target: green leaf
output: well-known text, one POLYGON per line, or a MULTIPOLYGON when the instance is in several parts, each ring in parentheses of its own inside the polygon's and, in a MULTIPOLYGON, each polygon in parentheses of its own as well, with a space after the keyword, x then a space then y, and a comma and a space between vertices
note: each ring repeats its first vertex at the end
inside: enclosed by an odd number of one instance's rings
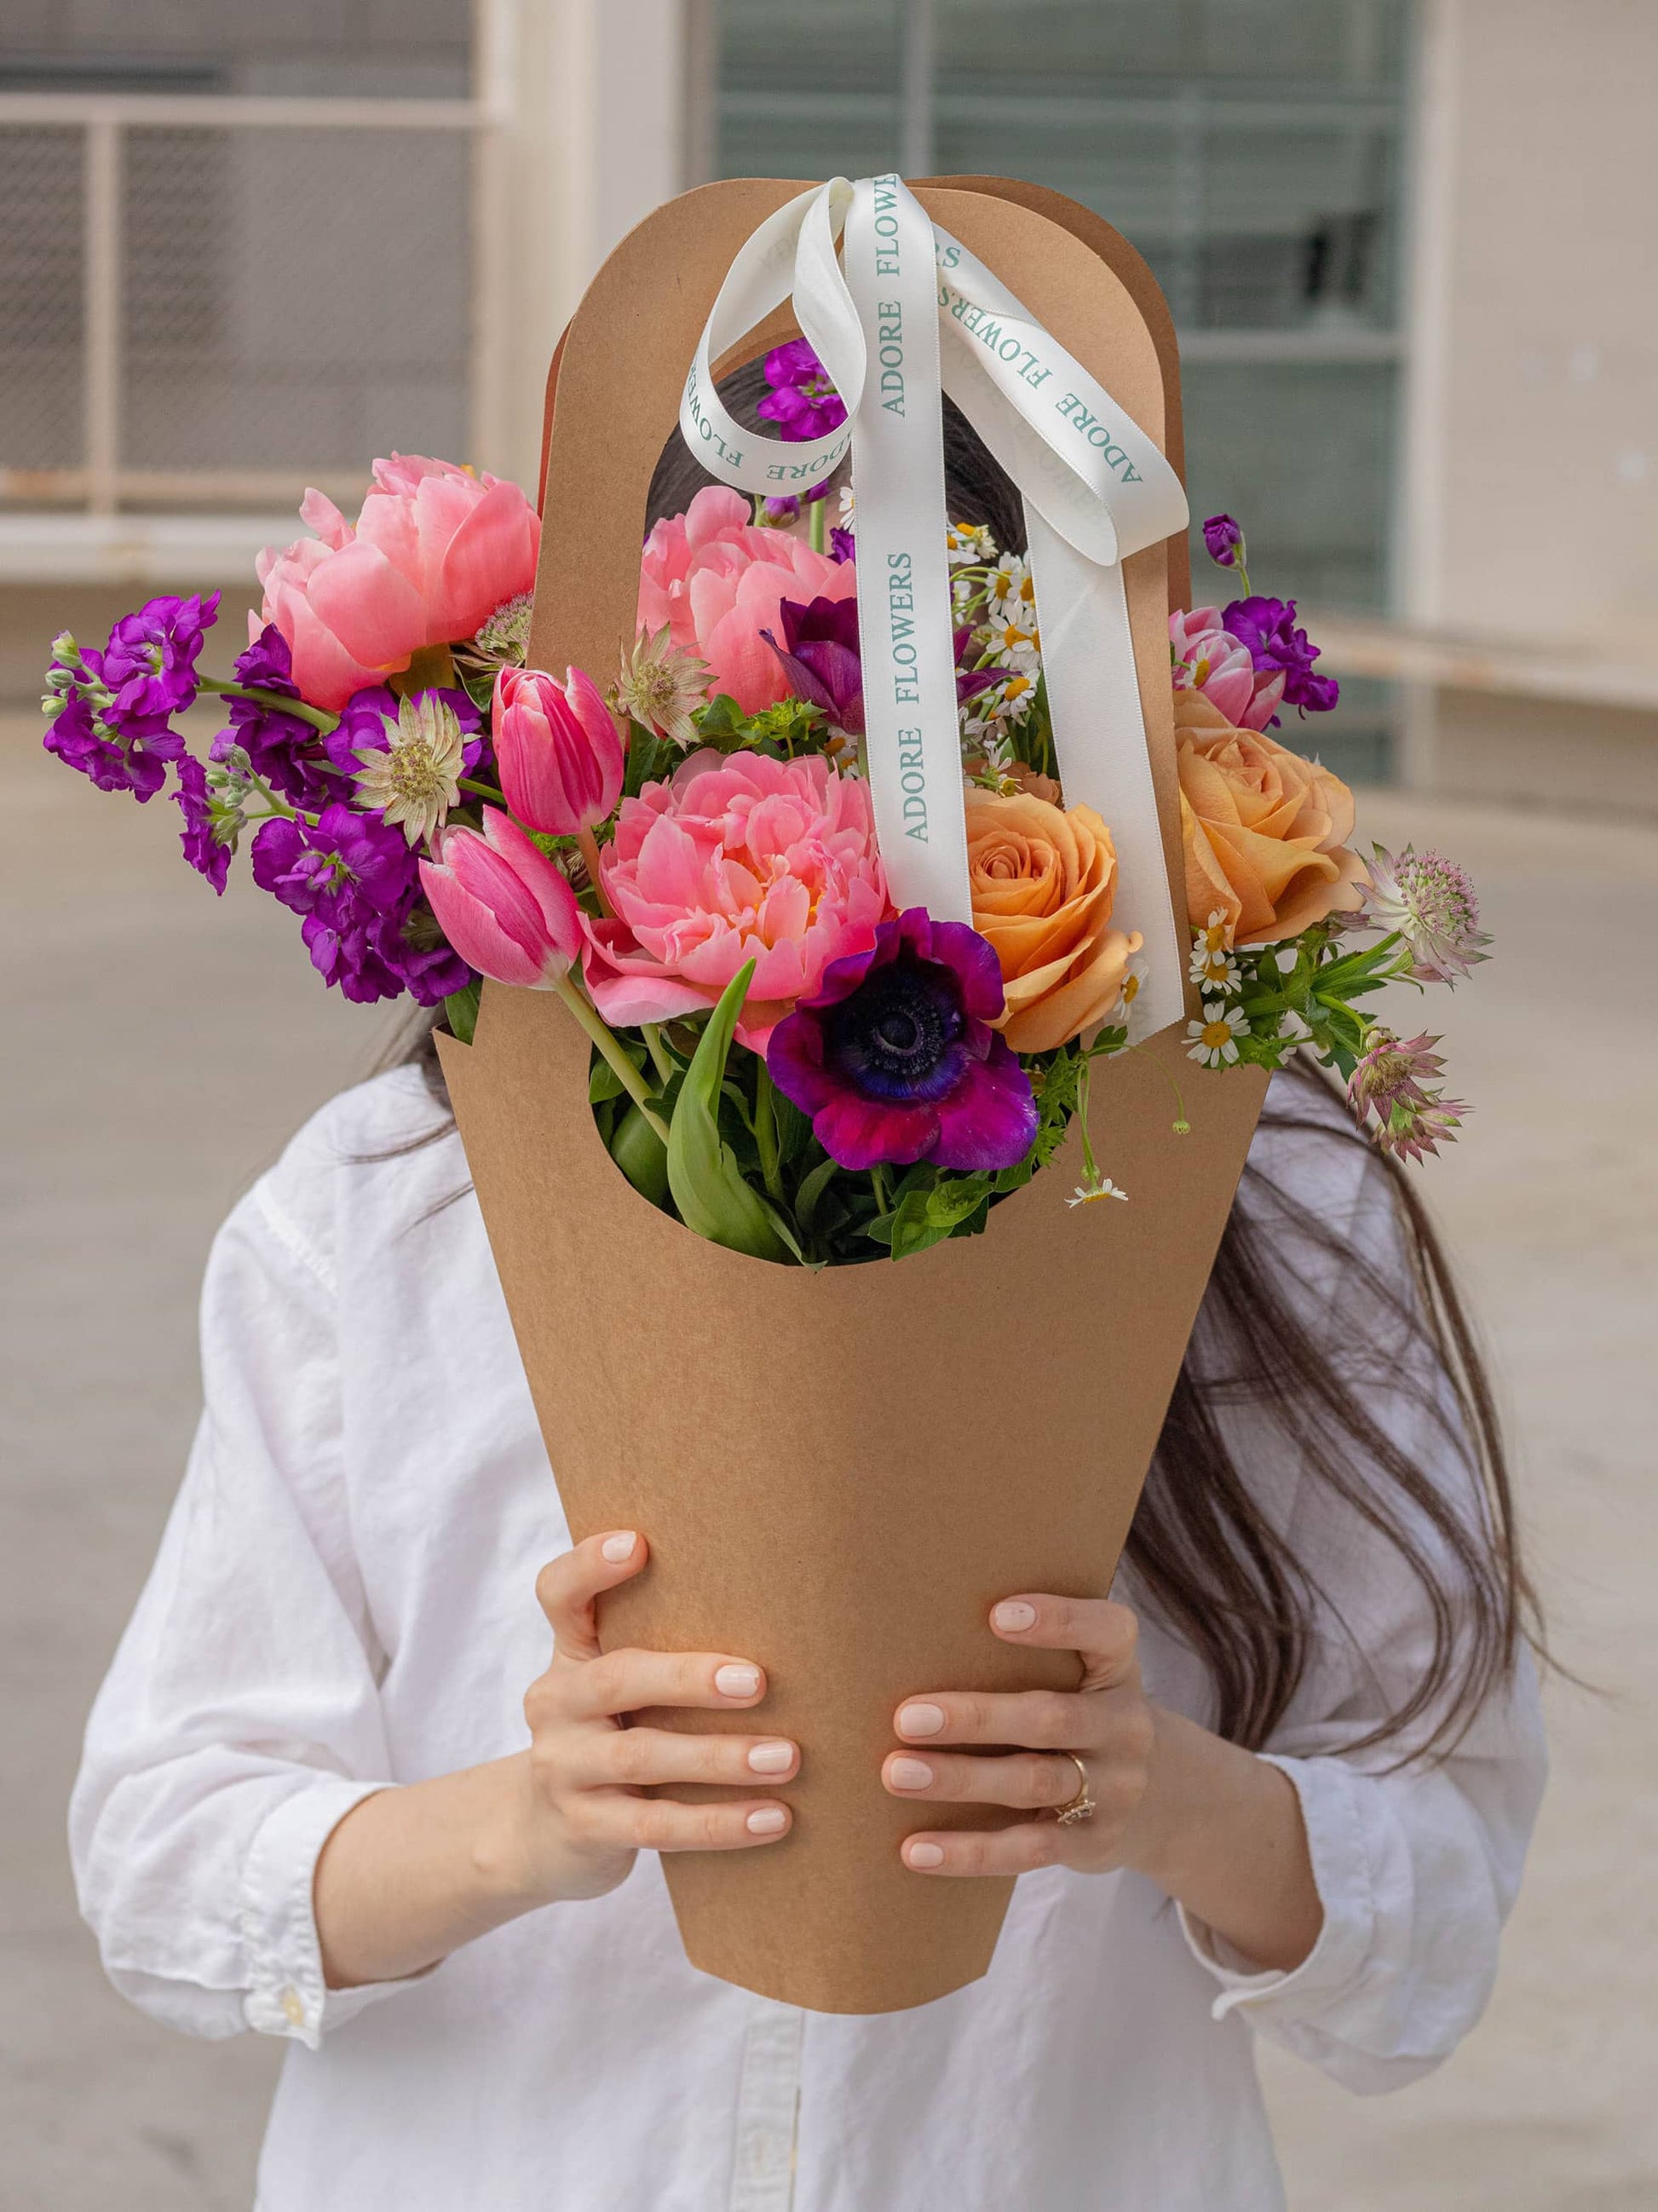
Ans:
POLYGON ((750 960, 726 988, 703 1030, 673 1111, 666 1159, 668 1182, 682 1218, 694 1232, 724 1247, 763 1259, 786 1262, 791 1254, 769 1207, 744 1178, 735 1156, 720 1136, 718 1106, 734 1030, 756 964, 750 960))
POLYGON ((622 1116, 609 1142, 611 1156, 634 1188, 659 1208, 665 1206, 670 1193, 666 1150, 636 1103, 630 1103, 622 1116))
POLYGON ((473 1042, 481 995, 481 981, 475 979, 460 991, 448 995, 444 1000, 444 1013, 449 1030, 459 1043, 469 1045, 473 1042))
POLYGON ((622 1082, 610 1065, 600 1054, 595 1053, 592 1057, 589 1078, 589 1103, 594 1106, 625 1095, 622 1082))
POLYGON ((794 1208, 796 1218, 802 1230, 810 1235, 812 1231, 820 1200, 838 1170, 838 1164, 831 1158, 827 1158, 803 1178, 795 1194, 794 1208))

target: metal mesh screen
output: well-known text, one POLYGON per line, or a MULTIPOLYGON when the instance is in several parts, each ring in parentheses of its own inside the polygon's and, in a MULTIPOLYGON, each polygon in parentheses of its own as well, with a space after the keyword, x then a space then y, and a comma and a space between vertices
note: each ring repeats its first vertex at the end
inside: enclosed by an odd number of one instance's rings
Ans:
POLYGON ((388 448, 455 454, 465 451, 469 332, 469 137, 445 131, 136 127, 125 133, 122 201, 124 241, 122 466, 137 470, 358 474, 388 448))
POLYGON ((82 134, 74 127, 31 126, 0 131, 0 467, 23 471, 77 467, 82 459, 82 134))

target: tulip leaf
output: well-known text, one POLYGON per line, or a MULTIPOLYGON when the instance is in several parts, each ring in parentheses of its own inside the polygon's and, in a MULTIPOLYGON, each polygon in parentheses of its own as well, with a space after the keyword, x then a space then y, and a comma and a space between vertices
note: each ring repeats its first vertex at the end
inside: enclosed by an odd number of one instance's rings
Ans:
POLYGON ((758 1258, 786 1263, 792 1255, 771 1209, 744 1176, 736 1157, 720 1137, 718 1123, 719 1103, 737 1020, 756 966, 750 960, 728 986, 703 1030, 673 1110, 666 1159, 668 1184, 683 1221, 695 1233, 722 1246, 758 1258))
POLYGON ((444 1000, 444 1016, 451 1033, 460 1044, 470 1045, 473 1041, 481 995, 481 981, 476 977, 459 992, 449 994, 444 1000))
POLYGON ((656 1206, 663 1206, 668 1195, 669 1185, 665 1148, 636 1104, 630 1104, 618 1121, 609 1145, 612 1157, 633 1187, 656 1206))

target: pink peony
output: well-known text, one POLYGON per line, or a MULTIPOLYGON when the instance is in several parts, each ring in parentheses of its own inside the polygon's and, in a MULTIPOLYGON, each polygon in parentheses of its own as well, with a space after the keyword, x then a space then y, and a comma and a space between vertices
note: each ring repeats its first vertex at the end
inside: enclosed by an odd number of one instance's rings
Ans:
POLYGON ((711 693, 727 692, 750 714, 788 695, 787 675, 760 634, 765 629, 780 633, 780 604, 786 599, 803 605, 818 598, 838 601, 856 597, 855 564, 818 553, 787 532, 753 526, 748 500, 732 489, 711 485, 698 492, 684 514, 658 521, 646 540, 642 556, 638 621, 649 632, 669 624, 674 644, 699 655, 709 667, 711 693))
POLYGON ((1271 723, 1282 699, 1286 678, 1282 669, 1257 672, 1248 647, 1225 629, 1219 609, 1206 607, 1169 615, 1169 632, 1173 649, 1175 689, 1200 690, 1231 726, 1261 732, 1271 723))
POLYGON ((648 784, 640 796, 624 799, 602 864, 604 890, 616 919, 591 922, 585 972, 591 997, 606 1019, 624 1026, 709 1009, 748 959, 758 962, 738 1035, 751 1048, 762 1051, 773 1028, 801 997, 814 994, 830 960, 873 945, 877 927, 890 910, 867 785, 838 773, 819 755, 784 762, 750 751, 726 757, 706 749, 685 760, 668 782, 648 784))
POLYGON ((265 594, 261 615, 251 620, 251 635, 273 623, 291 648, 293 678, 305 701, 337 712, 354 693, 407 667, 415 651, 471 638, 501 603, 533 587, 539 540, 539 519, 518 485, 434 459, 394 454, 373 465, 373 484, 354 526, 322 493, 308 489, 300 514, 317 536, 262 551, 255 566, 265 594))

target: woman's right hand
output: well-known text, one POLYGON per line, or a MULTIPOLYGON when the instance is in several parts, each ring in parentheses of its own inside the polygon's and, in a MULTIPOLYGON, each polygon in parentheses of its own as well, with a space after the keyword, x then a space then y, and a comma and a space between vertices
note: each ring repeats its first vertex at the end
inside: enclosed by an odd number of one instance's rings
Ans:
POLYGON ((587 1539, 542 1570, 536 1589, 556 1638, 551 1663, 525 1693, 525 1710, 531 1735, 515 1843, 524 1894, 536 1902, 602 1895, 626 1878, 636 1850, 739 1850, 775 1842, 788 1832, 793 1817, 786 1803, 757 1792, 798 1772, 799 1747, 786 1740, 756 1733, 685 1734, 623 1723, 628 1714, 655 1706, 745 1713, 763 1701, 768 1687, 762 1668, 732 1655, 599 1648, 596 1601, 646 1565, 648 1545, 631 1531, 587 1539), (642 1790, 691 1783, 730 1786, 731 1801, 689 1804, 642 1790))

